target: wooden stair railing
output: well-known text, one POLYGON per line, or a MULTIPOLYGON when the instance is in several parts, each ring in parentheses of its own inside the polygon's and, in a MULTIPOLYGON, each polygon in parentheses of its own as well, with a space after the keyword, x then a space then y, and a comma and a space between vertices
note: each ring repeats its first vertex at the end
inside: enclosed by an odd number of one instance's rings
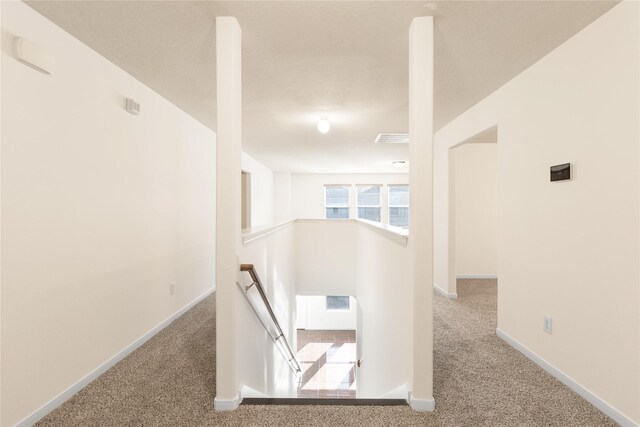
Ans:
POLYGON ((244 286, 239 284, 242 288, 254 311, 260 320, 270 336, 276 343, 280 342, 286 353, 285 357, 294 372, 301 373, 301 368, 296 356, 287 339, 276 317, 272 307, 267 297, 263 286, 253 264, 241 264, 240 271, 244 272, 248 272, 253 282, 249 286, 244 286), (271 333, 263 318, 259 314, 247 294, 248 292, 254 285, 257 289, 261 299, 265 306, 273 323, 277 332, 275 338, 271 333))

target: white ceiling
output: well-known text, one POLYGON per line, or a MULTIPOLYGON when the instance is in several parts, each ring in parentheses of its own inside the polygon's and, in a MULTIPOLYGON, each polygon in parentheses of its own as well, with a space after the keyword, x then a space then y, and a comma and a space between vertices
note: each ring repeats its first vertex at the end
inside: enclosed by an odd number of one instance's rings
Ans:
POLYGON ((435 127, 441 127, 511 79, 612 7, 617 2, 605 1, 176 1, 27 1, 29 5, 193 116, 215 130, 215 16, 236 16, 243 30, 243 149, 276 171, 311 172, 399 172, 391 167, 391 160, 408 158, 408 146, 372 144, 378 133, 406 133, 408 129, 408 27, 413 16, 435 15, 435 127), (315 129, 315 121, 326 115, 332 123, 332 130, 324 136, 315 129))

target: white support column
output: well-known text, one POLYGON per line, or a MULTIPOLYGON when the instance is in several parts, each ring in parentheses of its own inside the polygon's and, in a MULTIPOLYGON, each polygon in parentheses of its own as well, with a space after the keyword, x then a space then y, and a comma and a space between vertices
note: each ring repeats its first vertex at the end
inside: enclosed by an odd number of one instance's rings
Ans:
POLYGON ((409 99, 410 173, 410 227, 411 281, 413 288, 413 359, 412 388, 410 402, 412 409, 420 411, 432 411, 435 407, 433 396, 433 310, 432 305, 433 263, 433 123, 433 17, 419 17, 413 19, 410 27, 409 46, 409 99))
POLYGON ((241 236, 241 165, 241 29, 236 19, 232 17, 217 17, 216 22, 217 112, 216 217, 216 383, 215 410, 235 410, 240 402, 236 360, 236 332, 235 311, 238 295, 236 282, 238 278, 239 267, 237 257, 241 236))

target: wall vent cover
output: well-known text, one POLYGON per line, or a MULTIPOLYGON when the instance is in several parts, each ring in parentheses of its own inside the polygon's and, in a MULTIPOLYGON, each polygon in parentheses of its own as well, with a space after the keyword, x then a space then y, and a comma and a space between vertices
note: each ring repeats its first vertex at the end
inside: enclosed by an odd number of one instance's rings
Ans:
POLYGON ((375 143, 396 144, 409 144, 409 134, 398 134, 382 133, 378 135, 376 139, 375 138, 375 143))

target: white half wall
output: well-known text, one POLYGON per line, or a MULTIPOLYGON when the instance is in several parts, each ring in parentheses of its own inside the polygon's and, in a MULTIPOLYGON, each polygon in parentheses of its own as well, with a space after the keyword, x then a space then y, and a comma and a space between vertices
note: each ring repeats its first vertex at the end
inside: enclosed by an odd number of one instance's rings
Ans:
POLYGON ((21 2, 1 2, 2 50, 1 60, 2 112, 2 213, 1 389, 2 401, 0 425, 8 426, 18 423, 121 352, 214 286, 215 140, 214 133, 21 2), (16 61, 11 54, 12 36, 19 36, 40 44, 56 58, 56 72, 48 77, 16 61), (131 97, 141 104, 141 114, 135 117, 124 110, 124 97, 131 97), (175 283, 175 294, 170 296, 170 284, 175 283))
MULTIPOLYGON (((354 296, 359 306, 357 324, 359 353, 367 365, 358 377, 358 397, 378 398, 411 381, 411 360, 412 314, 411 303, 412 291, 408 280, 407 231, 393 227, 389 229, 372 222, 349 220, 295 220, 283 225, 245 234, 242 248, 239 255, 241 263, 255 264, 287 337, 295 349, 296 307, 296 296, 341 295, 354 296)), ((238 337, 236 351, 238 358, 238 388, 247 387, 272 397, 290 397, 296 394, 288 367, 245 300, 241 300, 234 310, 238 337)), ((252 282, 246 273, 241 280, 245 286, 252 282)))
MULTIPOLYGON (((246 386, 269 396, 286 397, 296 397, 297 379, 279 348, 269 335, 246 299, 242 295, 242 290, 236 286, 235 291, 239 297, 234 311, 236 330, 237 384, 238 390, 246 386)), ((296 246, 294 222, 274 232, 251 240, 240 247, 238 255, 241 264, 253 264, 264 287, 268 299, 287 339, 295 353, 297 346, 296 323, 296 284, 295 280, 296 262, 296 246)), ((268 326, 273 325, 255 286, 249 289, 248 294, 268 326)), ((253 282, 247 272, 240 274, 240 283, 247 286, 253 282)), ((271 329, 273 339, 278 335, 271 329)))
MULTIPOLYGON (((393 227, 388 229, 376 223, 356 220, 295 220, 283 226, 274 227, 273 231, 261 230, 254 236, 265 235, 254 240, 261 243, 257 250, 251 249, 254 241, 250 235, 245 236, 249 243, 244 245, 241 262, 267 263, 259 272, 261 276, 284 280, 281 286, 269 279, 273 286, 285 289, 272 294, 276 305, 281 303, 289 308, 291 271, 287 268, 295 265, 295 291, 299 296, 342 295, 354 296, 358 305, 357 320, 359 354, 364 360, 363 371, 358 374, 358 396, 378 398, 401 386, 409 384, 411 379, 412 310, 411 305, 412 290, 408 278, 408 262, 407 231, 393 227), (279 259, 289 259, 288 263, 269 264, 275 255, 279 259), (294 236, 294 244, 289 241, 291 231, 294 236)), ((242 328, 248 347, 239 352, 248 358, 265 345, 256 325, 245 324, 242 328)), ((265 383, 260 383, 266 372, 263 365, 252 363, 242 375, 253 377, 251 385, 247 379, 242 384, 266 394, 265 383)), ((247 313, 238 315, 238 324, 251 317, 247 313)), ((278 316, 287 316, 287 311, 283 309, 278 316)), ((270 396, 286 396, 282 390, 280 395, 270 396)))
POLYGON ((476 277, 497 276, 497 186, 496 182, 497 170, 497 143, 468 143, 454 149, 455 169, 455 224, 456 228, 455 237, 456 241, 455 245, 456 257, 455 263, 457 276, 476 277))
MULTIPOLYGON (((500 280, 498 291, 498 328, 532 353, 602 401, 608 414, 627 425, 640 424, 640 205, 639 130, 640 104, 640 3, 628 1, 619 4, 496 92, 456 119, 436 134, 436 190, 441 198, 448 194, 448 149, 497 124, 498 130, 497 158, 498 206, 498 265, 500 280), (549 182, 549 166, 566 162, 572 163, 573 177, 571 181, 549 182), (553 335, 542 332, 543 315, 553 318, 553 335)), ((435 229, 443 232, 436 241, 438 274, 435 280, 447 280, 447 235, 448 203, 436 203, 435 229)))
POLYGON ((357 218, 356 185, 382 185, 381 194, 382 203, 381 218, 381 223, 388 223, 388 184, 409 184, 409 176, 406 172, 399 174, 291 174, 291 213, 293 218, 299 218, 318 219, 325 218, 324 201, 324 185, 338 184, 351 186, 350 193, 350 218, 357 218))
POLYGON ((412 367, 413 329, 412 290, 409 279, 409 248, 404 244, 389 238, 388 233, 382 233, 366 225, 357 224, 356 235, 358 249, 356 253, 357 283, 356 295, 359 307, 360 322, 357 335, 358 357, 362 359, 362 366, 357 368, 357 398, 379 398, 397 388, 411 383, 412 367))

